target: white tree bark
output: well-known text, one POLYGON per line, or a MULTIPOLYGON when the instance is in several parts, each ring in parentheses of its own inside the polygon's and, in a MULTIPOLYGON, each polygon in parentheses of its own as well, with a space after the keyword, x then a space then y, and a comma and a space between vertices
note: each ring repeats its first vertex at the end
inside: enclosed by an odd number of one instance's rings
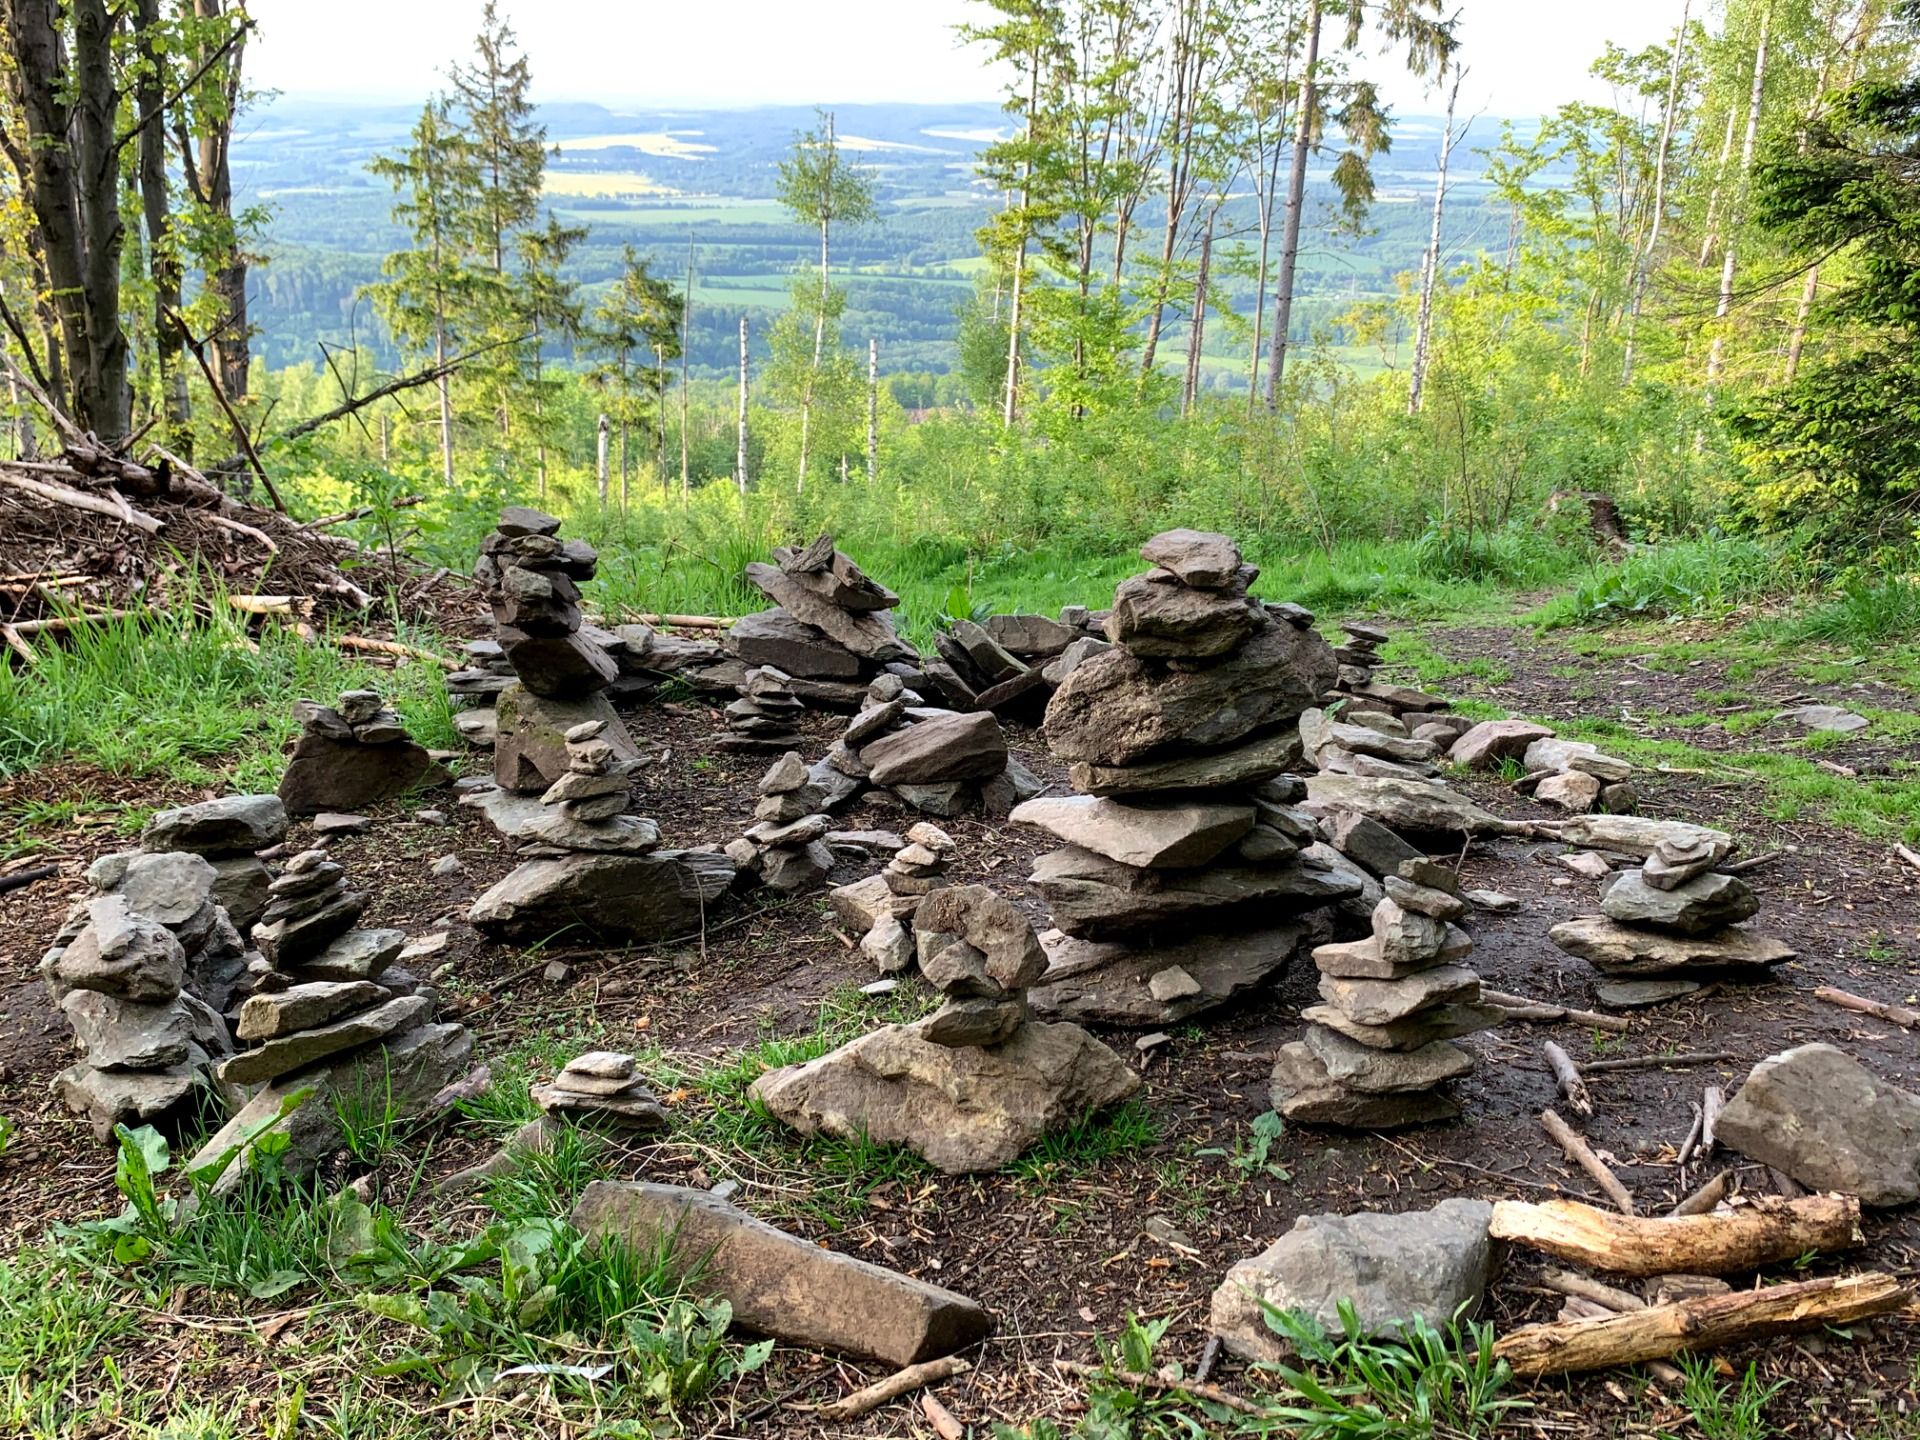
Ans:
POLYGON ((1275 317, 1266 387, 1266 404, 1269 411, 1276 410, 1286 356, 1307 175, 1307 163, 1314 132, 1314 118, 1317 107, 1316 72, 1323 17, 1321 0, 1313 0, 1309 13, 1306 50, 1285 213, 1281 253, 1275 287, 1275 317))
MULTIPOLYGON (((1773 0, 1769 0, 1762 11, 1755 53, 1751 89, 1741 150, 1740 171, 1735 183, 1735 197, 1743 197, 1749 181, 1763 101, 1773 0)), ((1723 322, 1730 313, 1736 278, 1738 230, 1742 217, 1740 204, 1730 199, 1727 214, 1726 233, 1718 302, 1715 313, 1716 322, 1723 322)), ((1709 396, 1723 369, 1725 340, 1722 326, 1717 328, 1710 347, 1707 375, 1709 396)))
POLYGON ((610 419, 605 413, 600 413, 597 418, 596 435, 596 462, 598 499, 603 509, 609 504, 609 459, 610 419))
POLYGON ((866 457, 867 479, 870 486, 877 478, 878 388, 878 350, 877 337, 869 337, 866 457))
POLYGON ((1634 377, 1637 326, 1664 219, 1667 166, 1676 115, 1690 1, 1684 0, 1676 34, 1655 170, 1651 219, 1644 245, 1637 254, 1633 276, 1623 360, 1623 383, 1631 385, 1634 377))
POLYGON ((749 322, 744 314, 739 321, 737 438, 735 478, 739 493, 744 496, 748 490, 748 472, 749 322))
POLYGON ((1424 255, 1407 413, 1414 415, 1421 411, 1430 350, 1433 300, 1437 283, 1450 154, 1455 141, 1453 123, 1459 88, 1465 72, 1456 68, 1445 111, 1445 126, 1438 158, 1438 172, 1431 218, 1429 242, 1424 255))

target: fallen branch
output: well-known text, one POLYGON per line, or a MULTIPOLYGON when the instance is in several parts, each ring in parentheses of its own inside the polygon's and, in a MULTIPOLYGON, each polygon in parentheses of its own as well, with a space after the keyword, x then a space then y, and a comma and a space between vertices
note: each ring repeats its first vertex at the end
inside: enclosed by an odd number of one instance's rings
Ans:
MULTIPOLYGON (((308 531, 350 522, 373 514, 377 506, 365 505, 348 510, 310 520, 295 527, 298 531, 308 531)), ((394 501, 387 508, 395 510, 407 508, 423 503, 426 497, 418 495, 410 495, 394 501)))
POLYGON ((16 628, 9 624, 0 624, 0 642, 15 654, 28 666, 37 666, 38 656, 34 650, 20 635, 16 628))
POLYGON ((1728 862, 1714 868, 1720 873, 1730 875, 1743 874, 1783 858, 1788 852, 1784 850, 1775 850, 1738 861, 1728 862))
POLYGON ((1864 1320, 1901 1309, 1910 1299, 1910 1288, 1892 1275, 1873 1273, 1848 1277, 1806 1281, 1695 1299, 1607 1317, 1528 1326, 1502 1337, 1493 1347, 1494 1356, 1507 1361, 1521 1378, 1589 1370, 1667 1358, 1683 1352, 1714 1349, 1761 1338, 1864 1320))
POLYGON ((1719 1086, 1710 1085, 1704 1088, 1702 1104, 1702 1123, 1699 1153, 1702 1158, 1711 1156, 1716 1144, 1715 1131, 1718 1119, 1725 1103, 1724 1093, 1719 1086))
POLYGON ((5 893, 24 888, 43 879, 49 878, 59 873, 59 867, 54 865, 46 865, 16 872, 10 875, 0 876, 0 893, 5 893))
POLYGON ((1635 1206, 1630 1193, 1610 1168, 1601 1161, 1584 1139, 1577 1135, 1555 1111, 1549 1109, 1542 1112, 1541 1121, 1549 1136, 1555 1140, 1570 1159, 1574 1160, 1595 1182, 1606 1195, 1628 1216, 1635 1214, 1635 1206))
POLYGON ((30 635, 48 631, 65 630, 77 624, 111 621, 143 615, 149 612, 135 609, 110 609, 102 611, 82 611, 14 623, 9 627, 19 635, 30 635))
POLYGON ((694 615, 641 613, 632 617, 631 623, 636 623, 659 627, 685 629, 729 629, 737 623, 737 617, 718 617, 694 615))
POLYGON ((1872 1000, 1834 987, 1824 986, 1813 991, 1816 998, 1853 1012, 1868 1015, 1909 1029, 1920 1028, 1920 1012, 1904 1006, 1872 1000))
POLYGON ((1585 1299, 1616 1313, 1622 1313, 1647 1308, 1647 1302, 1631 1293, 1576 1273, 1550 1268, 1542 1272, 1541 1282, 1548 1289, 1560 1294, 1585 1299))
POLYGON ((1532 1000, 1503 992, 1482 989, 1481 1002, 1502 1010, 1508 1019, 1549 1023, 1573 1023, 1618 1033, 1627 1033, 1629 1021, 1624 1017, 1574 1009, 1532 1000))
POLYGON ((1895 844, 1895 854, 1900 860, 1915 870, 1920 870, 1920 855, 1915 852, 1904 844, 1895 844))
POLYGON ((434 664, 449 672, 457 671, 461 666, 432 652, 392 641, 354 635, 333 636, 333 643, 339 648, 419 660, 434 664))
POLYGON ((134 508, 114 492, 108 491, 111 499, 63 485, 48 484, 0 469, 0 482, 53 502, 108 517, 149 534, 157 534, 163 527, 162 522, 154 517, 134 508))
POLYGON ((1707 1064, 1734 1063, 1738 1057, 1728 1052, 1688 1052, 1679 1054, 1630 1056, 1588 1061, 1583 1068, 1587 1074, 1608 1073, 1644 1069, 1693 1066, 1707 1064))
POLYGON ((202 513, 205 520, 209 523, 255 540, 271 554, 279 554, 279 545, 264 532, 253 526, 229 518, 209 510, 202 513))
POLYGON ((309 597, 299 597, 280 595, 228 595, 228 602, 231 607, 246 614, 283 617, 310 617, 315 607, 314 601, 309 597))
POLYGON ((966 1429, 951 1412, 929 1391, 920 1395, 920 1407, 929 1424, 941 1440, 965 1440, 966 1429))
POLYGON ((1728 1214, 1652 1217, 1616 1216, 1598 1207, 1564 1199, 1538 1202, 1497 1201, 1490 1230, 1495 1238, 1518 1242, 1563 1260, 1618 1274, 1643 1277, 1675 1273, 1714 1275, 1740 1272, 1807 1254, 1849 1249, 1863 1243, 1858 1200, 1851 1197, 1819 1195, 1789 1201, 1766 1195, 1728 1214))
POLYGON ((1098 1365, 1056 1358, 1053 1363, 1057 1369, 1076 1376, 1108 1379, 1130 1387, 1168 1393, 1176 1393, 1210 1401, 1241 1414, 1262 1417, 1271 1416, 1269 1410, 1214 1384, 1189 1381, 1168 1380, 1158 1375, 1139 1372, 1111 1370, 1098 1365))
POLYGON ((949 1356, 909 1366, 838 1400, 820 1405, 814 1411, 823 1419, 835 1422, 849 1421, 869 1413, 885 1403, 911 1392, 965 1373, 972 1368, 970 1362, 958 1356, 949 1356))
POLYGON ((1729 1192, 1733 1177, 1732 1170, 1724 1170, 1678 1203, 1669 1213, 1670 1217, 1696 1216, 1712 1213, 1729 1192))
POLYGON ((1564 1049, 1553 1041, 1546 1041, 1543 1046, 1544 1055, 1561 1091, 1574 1111, 1585 1118, 1593 1114, 1591 1096, 1578 1068, 1564 1049))
POLYGON ((245 423, 234 409, 206 357, 204 342, 195 338, 183 319, 175 311, 163 308, 163 312, 170 319, 186 348, 194 357, 215 400, 226 417, 249 463, 260 479, 276 511, 286 514, 287 508, 265 467, 245 423))

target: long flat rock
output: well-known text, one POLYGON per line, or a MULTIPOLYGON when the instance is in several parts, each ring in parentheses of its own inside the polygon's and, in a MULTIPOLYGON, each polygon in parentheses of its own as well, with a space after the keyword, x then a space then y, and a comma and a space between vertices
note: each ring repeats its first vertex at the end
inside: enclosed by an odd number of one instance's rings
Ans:
POLYGON ((729 1301, 736 1322, 780 1341, 882 1361, 898 1368, 947 1355, 976 1343, 992 1329, 991 1316, 971 1298, 828 1249, 764 1223, 704 1191, 656 1183, 597 1181, 588 1186, 571 1214, 572 1225, 589 1236, 618 1236, 643 1251, 669 1238, 676 1255, 698 1273, 697 1288, 729 1301))

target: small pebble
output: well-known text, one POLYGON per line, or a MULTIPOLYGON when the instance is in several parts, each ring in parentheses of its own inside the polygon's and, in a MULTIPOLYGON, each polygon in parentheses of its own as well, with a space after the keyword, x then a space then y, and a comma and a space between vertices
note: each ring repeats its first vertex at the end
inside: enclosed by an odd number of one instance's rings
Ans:
POLYGON ((416 823, 424 825, 442 826, 448 823, 448 817, 446 812, 436 809, 423 809, 415 813, 414 819, 416 823))
POLYGON ((557 959, 548 963, 543 972, 543 979, 550 983, 558 984, 567 982, 572 976, 572 967, 557 959))
POLYGON ((438 858, 432 865, 431 872, 435 877, 444 878, 460 874, 464 867, 457 854, 449 853, 438 858))
POLYGON ((882 996, 894 992, 898 987, 899 983, 897 979, 892 977, 882 979, 861 987, 859 993, 870 996, 882 996))

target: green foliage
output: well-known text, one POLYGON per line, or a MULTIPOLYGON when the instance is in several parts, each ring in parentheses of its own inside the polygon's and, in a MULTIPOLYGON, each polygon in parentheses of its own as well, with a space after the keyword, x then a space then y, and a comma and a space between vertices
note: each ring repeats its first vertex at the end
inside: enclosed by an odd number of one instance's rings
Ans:
POLYGON ((1763 541, 1716 536, 1635 550, 1621 562, 1596 573, 1570 593, 1556 598, 1532 617, 1545 628, 1652 618, 1719 615, 1779 592, 1791 573, 1780 549, 1763 541))
POLYGON ((1714 1359, 1703 1355, 1682 1355, 1678 1360, 1684 1375, 1681 1399, 1691 1413, 1702 1440, 1769 1440, 1780 1432, 1764 1417, 1767 1404, 1788 1385, 1784 1379, 1766 1385, 1759 1377, 1757 1365, 1750 1363, 1736 1383, 1722 1383, 1714 1359))
POLYGON ((1272 1159, 1272 1149, 1284 1134, 1286 1122, 1276 1111, 1268 1110, 1255 1117, 1251 1124, 1248 1137, 1231 1151, 1219 1148, 1198 1149, 1195 1156, 1226 1158, 1242 1183, 1263 1177, 1285 1182, 1291 1178, 1289 1171, 1272 1159))
POLYGON ((1263 1303, 1265 1323, 1302 1357, 1303 1366, 1274 1365, 1270 1368, 1297 1396, 1272 1412, 1287 1432, 1304 1440, 1455 1440, 1492 1435, 1505 1417, 1529 1403, 1500 1395, 1513 1378, 1505 1361, 1494 1359, 1492 1325, 1470 1325, 1457 1318, 1441 1331, 1416 1316, 1394 1341, 1369 1338, 1350 1300, 1338 1302, 1342 1333, 1331 1337, 1309 1317, 1263 1303))

